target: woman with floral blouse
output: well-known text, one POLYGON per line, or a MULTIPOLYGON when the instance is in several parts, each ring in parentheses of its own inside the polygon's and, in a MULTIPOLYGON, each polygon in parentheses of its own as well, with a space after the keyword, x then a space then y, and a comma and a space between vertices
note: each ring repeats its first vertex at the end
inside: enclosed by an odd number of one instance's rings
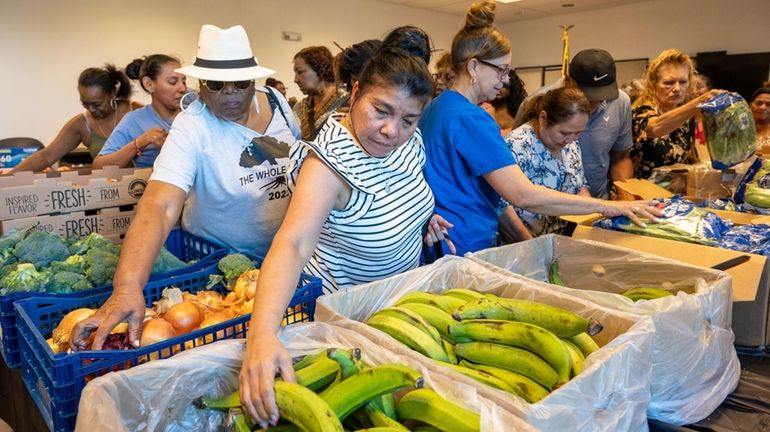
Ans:
POLYGON ((631 156, 634 163, 634 175, 638 178, 649 178, 654 168, 679 163, 689 163, 694 162, 690 121, 697 112, 699 104, 710 99, 724 90, 712 89, 697 97, 693 97, 695 91, 694 66, 688 55, 676 49, 670 49, 664 51, 650 63, 645 75, 644 88, 632 106, 632 126, 634 143, 631 152, 631 156))

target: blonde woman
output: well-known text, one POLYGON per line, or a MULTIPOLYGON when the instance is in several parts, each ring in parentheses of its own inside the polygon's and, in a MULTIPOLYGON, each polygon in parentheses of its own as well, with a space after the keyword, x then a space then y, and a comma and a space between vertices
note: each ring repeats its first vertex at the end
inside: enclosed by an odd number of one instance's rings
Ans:
POLYGON ((650 63, 645 75, 643 90, 632 106, 632 126, 634 143, 631 152, 631 156, 634 163, 634 175, 638 178, 648 178, 656 167, 682 163, 690 163, 694 161, 693 144, 690 121, 697 113, 699 104, 712 98, 724 90, 711 89, 696 97, 693 96, 696 90, 695 71, 692 61, 688 55, 676 49, 670 49, 664 51, 650 63))

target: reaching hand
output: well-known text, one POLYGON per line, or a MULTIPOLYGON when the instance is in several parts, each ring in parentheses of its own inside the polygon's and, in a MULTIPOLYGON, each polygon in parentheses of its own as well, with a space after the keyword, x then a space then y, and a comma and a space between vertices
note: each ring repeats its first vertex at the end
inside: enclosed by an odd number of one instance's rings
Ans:
POLYGON ((454 228, 454 225, 445 220, 442 216, 435 214, 431 217, 428 226, 428 231, 423 241, 429 245, 446 240, 447 246, 452 254, 456 254, 456 249, 448 234, 448 229, 454 228))
POLYGON ((269 424, 274 426, 280 417, 275 400, 274 388, 275 376, 279 371, 283 380, 289 382, 296 382, 296 379, 291 358, 275 334, 260 334, 256 340, 248 339, 242 367, 240 374, 240 394, 242 406, 247 414, 264 429, 269 424))
POLYGON ((95 350, 101 350, 106 338, 117 325, 122 322, 128 322, 128 333, 129 341, 134 347, 138 347, 141 339, 141 329, 146 310, 143 295, 139 294, 132 294, 113 292, 106 302, 91 316, 81 321, 74 326, 70 337, 70 348, 74 351, 80 351, 88 349, 95 350), (94 332, 94 339, 89 348, 88 344, 88 337, 94 332))
POLYGON ((640 200, 638 201, 604 201, 605 205, 603 215, 608 217, 619 216, 621 215, 626 216, 635 224, 641 227, 646 227, 646 224, 640 218, 640 216, 649 220, 654 223, 658 223, 658 217, 662 216, 662 212, 659 210, 657 201, 646 201, 640 200))

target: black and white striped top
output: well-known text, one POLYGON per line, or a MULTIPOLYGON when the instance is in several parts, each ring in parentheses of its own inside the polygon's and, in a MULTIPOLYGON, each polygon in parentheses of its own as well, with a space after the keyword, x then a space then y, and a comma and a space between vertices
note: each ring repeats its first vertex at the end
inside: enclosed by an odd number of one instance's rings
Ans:
POLYGON ((324 291, 330 293, 340 289, 385 278, 418 267, 422 247, 421 230, 432 214, 434 205, 433 195, 423 176, 422 170, 425 163, 425 153, 421 135, 418 129, 407 143, 397 148, 384 158, 377 158, 368 154, 339 122, 340 114, 335 114, 328 119, 314 142, 296 141, 291 150, 292 168, 289 174, 289 187, 293 192, 302 162, 311 150, 351 186, 352 192, 348 205, 343 209, 332 211, 322 226, 320 237, 313 255, 304 270, 323 279, 324 291))

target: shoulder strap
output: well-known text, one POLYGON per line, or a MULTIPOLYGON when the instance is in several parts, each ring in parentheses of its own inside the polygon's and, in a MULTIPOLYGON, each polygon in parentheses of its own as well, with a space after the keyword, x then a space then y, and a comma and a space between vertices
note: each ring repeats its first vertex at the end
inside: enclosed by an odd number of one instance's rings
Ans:
POLYGON ((267 97, 270 105, 273 112, 275 113, 276 107, 284 119, 287 125, 289 125, 288 119, 287 119, 283 109, 276 96, 270 86, 265 86, 265 89, 267 89, 267 97))

